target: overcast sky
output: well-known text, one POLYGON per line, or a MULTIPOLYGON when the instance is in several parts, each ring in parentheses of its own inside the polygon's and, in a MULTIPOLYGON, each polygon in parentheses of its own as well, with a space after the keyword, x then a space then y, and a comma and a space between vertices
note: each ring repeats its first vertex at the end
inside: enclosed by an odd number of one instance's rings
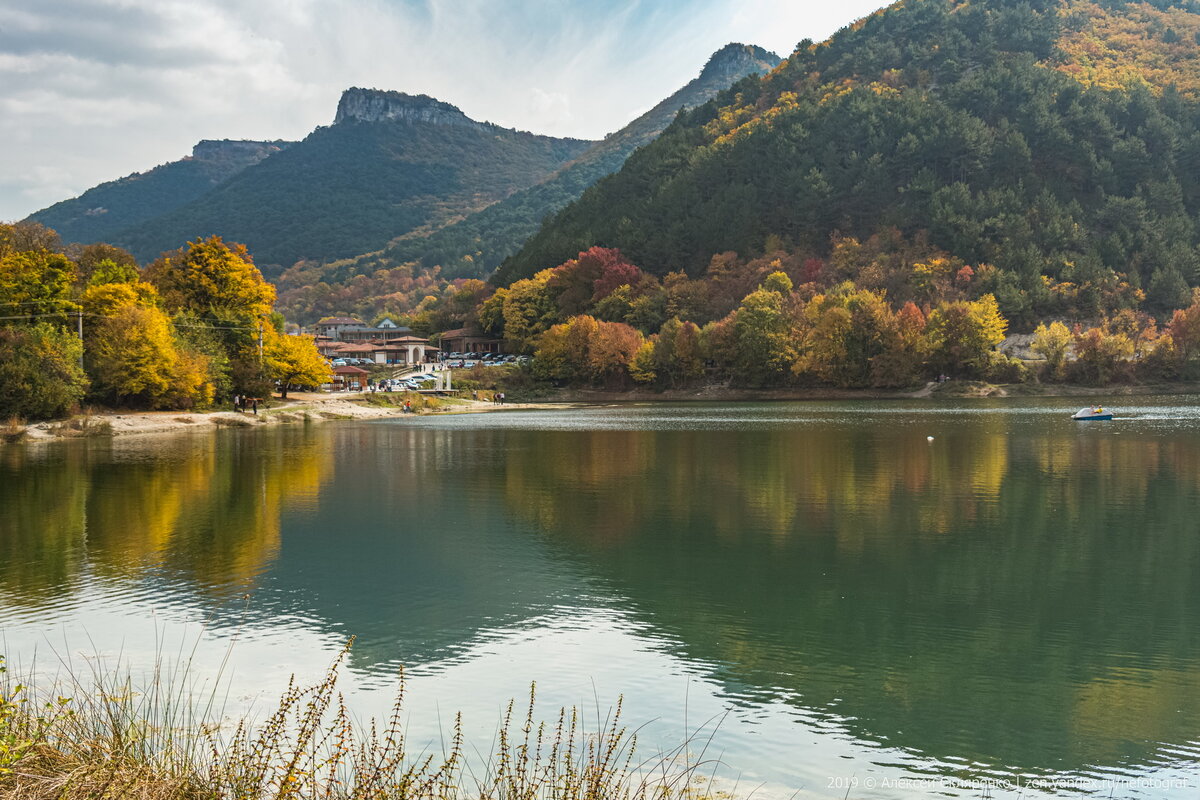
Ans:
POLYGON ((473 118, 552 135, 598 138, 620 127, 694 77, 712 52, 732 40, 757 44, 786 56, 805 36, 818 40, 884 4, 879 0, 601 0, 1 0, 0 5, 0 220, 16 219, 100 183, 183 157, 197 140, 208 138, 297 139, 332 120, 340 92, 351 85, 429 94, 455 104, 473 118))

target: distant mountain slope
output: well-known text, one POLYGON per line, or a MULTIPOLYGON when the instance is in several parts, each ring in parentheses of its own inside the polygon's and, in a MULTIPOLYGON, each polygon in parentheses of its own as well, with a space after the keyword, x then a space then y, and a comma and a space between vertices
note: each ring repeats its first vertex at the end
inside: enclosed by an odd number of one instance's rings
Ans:
POLYGON ((78 197, 59 202, 28 217, 54 229, 68 242, 88 243, 111 240, 121 231, 190 202, 237 173, 291 144, 283 141, 204 140, 198 143, 189 157, 94 187, 78 197))
POLYGON ((120 233, 114 240, 143 259, 202 235, 216 234, 247 245, 268 274, 302 259, 327 260, 378 248, 396 236, 424 227, 435 228, 541 180, 588 148, 591 142, 534 135, 472 120, 455 107, 428 97, 353 88, 343 95, 334 126, 319 128, 302 141, 244 171, 195 201, 120 233))
POLYGON ((806 43, 765 79, 746 82, 676 121, 666 132, 551 220, 496 275, 505 283, 562 262, 592 245, 617 246, 642 267, 659 275, 675 270, 703 272, 714 254, 729 250, 752 256, 780 246, 818 259, 829 253, 831 234, 865 237, 894 227, 908 235, 927 234, 933 244, 973 264, 993 264, 992 287, 1011 319, 1026 318, 1050 291, 1044 277, 1058 281, 1058 292, 1083 285, 1116 288, 1122 281, 1149 290, 1200 278, 1197 223, 1200 206, 1200 105, 1158 79, 1198 73, 1200 46, 1187 25, 1170 32, 1163 14, 1193 23, 1197 3, 1057 2, 1053 0, 924 0, 895 3, 817 45, 806 43), (1133 40, 1165 43, 1155 54, 1117 43, 1114 25, 1133 40), (1138 80, 1112 82, 1096 79, 1100 57, 1105 74, 1122 71, 1138 80))
POLYGON ((655 139, 681 109, 698 106, 746 75, 768 72, 780 62, 780 57, 756 46, 732 43, 713 54, 699 76, 618 131, 606 137, 548 179, 439 230, 408 234, 381 251, 318 270, 302 268, 283 278, 283 286, 303 286, 322 280, 341 283, 355 275, 414 261, 425 267, 440 266, 443 277, 485 277, 537 230, 543 219, 579 196, 590 184, 618 169, 635 149, 655 139))

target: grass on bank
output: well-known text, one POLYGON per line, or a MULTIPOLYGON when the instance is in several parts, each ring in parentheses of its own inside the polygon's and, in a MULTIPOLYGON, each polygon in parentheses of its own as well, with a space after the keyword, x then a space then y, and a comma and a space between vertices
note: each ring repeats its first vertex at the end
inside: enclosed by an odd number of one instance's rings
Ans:
POLYGON ((481 363, 469 369, 457 369, 453 371, 454 387, 463 391, 465 397, 477 393, 480 400, 491 400, 497 391, 503 392, 507 403, 533 402, 555 396, 554 386, 550 382, 537 379, 528 365, 515 365, 493 366, 481 363))
POLYGON ((561 709, 552 724, 535 721, 532 686, 527 711, 519 717, 510 701, 489 754, 467 758, 461 715, 456 716, 450 737, 437 752, 412 750, 406 738, 402 711, 405 695, 403 677, 389 717, 360 724, 353 718, 336 686, 347 646, 317 685, 302 687, 292 679, 273 710, 263 721, 224 721, 215 694, 198 699, 179 687, 187 682, 160 665, 144 690, 134 687, 129 678, 111 674, 72 676, 40 691, 0 673, 0 798, 7 800, 91 799, 186 800, 324 799, 331 800, 663 800, 716 798, 699 772, 706 762, 690 754, 688 741, 675 750, 638 761, 635 734, 622 725, 620 704, 590 729, 577 709, 561 709))
POLYGON ((416 392, 365 392, 360 397, 369 405, 390 408, 403 408, 406 402, 410 403, 414 412, 431 411, 436 411, 444 407, 447 403, 446 399, 431 395, 427 395, 416 392))

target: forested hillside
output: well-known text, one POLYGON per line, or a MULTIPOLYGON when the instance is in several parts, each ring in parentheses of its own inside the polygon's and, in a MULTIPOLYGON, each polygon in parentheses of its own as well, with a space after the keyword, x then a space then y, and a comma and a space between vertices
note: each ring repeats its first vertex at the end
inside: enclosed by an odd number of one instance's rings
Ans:
POLYGON ((423 227, 436 228, 545 178, 561 165, 582 153, 592 142, 540 136, 470 121, 455 109, 463 124, 415 119, 348 120, 315 130, 306 139, 242 172, 197 200, 118 235, 111 239, 146 261, 181 242, 215 234, 250 245, 268 277, 301 259, 328 260, 380 248, 392 238, 423 227))
MULTIPOLYGON (((807 41, 767 78, 744 80, 712 102, 680 117, 666 132, 555 217, 497 272, 500 286, 564 262, 592 245, 619 247, 630 260, 656 276, 679 270, 699 277, 718 254, 732 250, 746 259, 776 250, 821 263, 845 237, 921 241, 983 271, 971 293, 994 293, 1004 314, 1019 327, 1056 312, 1095 316, 1145 301, 1148 309, 1162 311, 1189 303, 1186 287, 1198 280, 1197 215, 1200 210, 1200 106, 1192 99, 1200 66, 1196 3, 1152 3, 971 0, 910 0, 882 10, 817 45, 807 41)), ((897 277, 871 272, 853 276, 863 289, 887 289, 897 277)))
POLYGON ((283 141, 260 142, 254 141, 206 140, 198 143, 189 157, 94 187, 78 197, 57 203, 30 216, 30 220, 53 228, 67 242, 90 243, 115 239, 123 231, 192 201, 239 172, 291 144, 283 141))
MULTIPOLYGON (((617 170, 635 149, 649 142, 662 132, 681 109, 691 108, 706 102, 736 81, 750 74, 767 72, 781 62, 778 56, 756 46, 732 43, 713 54, 699 76, 618 131, 606 137, 547 180, 515 194, 483 210, 431 233, 415 232, 402 237, 384 249, 320 271, 319 278, 340 283, 353 276, 412 262, 423 268, 440 266, 443 277, 487 277, 505 258, 513 253, 536 231, 544 218, 573 200, 598 179, 617 170)), ((314 283, 311 272, 300 271, 286 286, 314 283)))

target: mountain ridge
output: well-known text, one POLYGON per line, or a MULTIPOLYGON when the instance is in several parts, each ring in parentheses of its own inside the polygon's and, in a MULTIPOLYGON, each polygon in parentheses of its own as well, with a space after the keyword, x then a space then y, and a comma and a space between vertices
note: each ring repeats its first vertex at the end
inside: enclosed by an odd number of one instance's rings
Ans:
POLYGON ((145 261, 181 242, 216 234, 247 245, 268 276, 304 259, 323 260, 349 256, 378 247, 398 235, 427 226, 439 227, 452 219, 488 205, 542 179, 593 144, 589 141, 536 135, 471 120, 448 103, 404 95, 402 113, 399 95, 350 89, 339 104, 343 121, 319 128, 291 147, 242 171, 204 195, 155 218, 121 231, 111 239, 145 261))
POLYGON ((440 266, 445 277, 485 277, 538 228, 543 218, 576 198, 592 183, 615 171, 634 150, 657 137, 681 109, 698 106, 746 75, 770 71, 781 61, 779 56, 753 44, 729 43, 710 55, 697 77, 562 167, 552 176, 459 221, 426 235, 403 237, 376 253, 367 253, 343 263, 314 268, 302 265, 280 276, 281 300, 286 306, 288 291, 298 291, 320 282, 344 282, 355 277, 416 260, 424 269, 440 266))

